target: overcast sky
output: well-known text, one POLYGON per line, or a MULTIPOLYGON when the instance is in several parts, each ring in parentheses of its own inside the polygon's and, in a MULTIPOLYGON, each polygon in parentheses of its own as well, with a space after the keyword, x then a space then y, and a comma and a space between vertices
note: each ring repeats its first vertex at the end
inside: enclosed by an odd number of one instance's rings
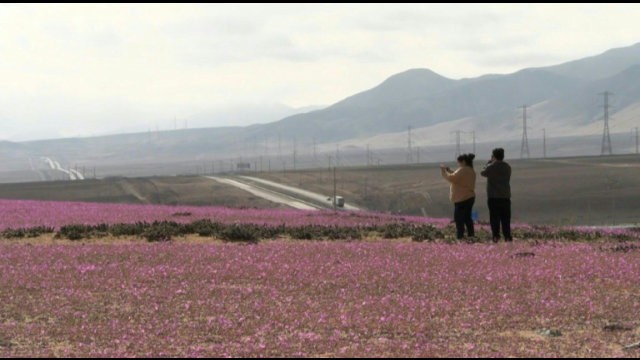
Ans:
MULTIPOLYGON (((640 42, 640 5, 634 4, 451 5, 441 4, 315 4, 311 5, 263 4, 156 4, 134 5, 93 4, 0 5, 0 139, 17 141, 30 139, 96 135, 115 132, 183 126, 185 119, 230 105, 247 104, 284 104, 288 106, 328 105, 378 84, 391 75, 413 68, 428 68, 449 78, 475 77, 488 73, 510 73, 523 68, 551 65, 601 53, 611 48, 627 46, 640 42)), ((234 125, 232 120, 220 121, 209 126, 234 125)))

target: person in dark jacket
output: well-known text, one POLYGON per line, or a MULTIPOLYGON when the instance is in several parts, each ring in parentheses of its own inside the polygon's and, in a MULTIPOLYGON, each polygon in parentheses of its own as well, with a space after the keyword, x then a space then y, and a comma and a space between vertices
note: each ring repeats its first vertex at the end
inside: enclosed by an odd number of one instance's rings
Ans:
POLYGON ((491 160, 487 163, 481 173, 482 176, 487 178, 487 191, 488 203, 493 241, 498 242, 500 238, 500 228, 502 225, 502 232, 506 241, 512 241, 511 226, 511 191, 510 186, 511 168, 509 164, 504 161, 504 149, 500 148, 496 148, 492 152, 491 160))

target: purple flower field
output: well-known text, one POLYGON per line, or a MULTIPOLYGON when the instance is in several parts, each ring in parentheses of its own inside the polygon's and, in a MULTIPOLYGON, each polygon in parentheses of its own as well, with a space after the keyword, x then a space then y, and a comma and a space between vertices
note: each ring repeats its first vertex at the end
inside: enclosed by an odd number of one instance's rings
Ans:
MULTIPOLYGON (((290 209, 243 209, 218 207, 123 204, 21 200, 8 200, 0 199, 0 230, 44 226, 58 230, 61 226, 73 224, 91 225, 163 221, 172 221, 180 223, 187 223, 200 219, 209 219, 213 221, 227 224, 240 223, 249 223, 267 226, 278 226, 284 224, 288 226, 318 225, 347 227, 381 225, 392 223, 428 224, 441 228, 450 224, 451 220, 447 218, 434 218, 366 212, 355 212, 311 211, 290 209)), ((581 227, 532 226, 525 224, 513 224, 512 229, 521 230, 525 234, 529 231, 547 234, 549 239, 557 239, 558 230, 570 230, 589 241, 597 234, 597 238, 621 235, 631 238, 640 238, 640 232, 633 229, 616 229, 581 227)), ((489 231, 489 225, 478 225, 475 229, 489 231)))
POLYGON ((159 244, 47 245, 0 244, 0 357, 33 356, 98 357, 149 356, 240 357, 283 356, 432 357, 527 356, 639 357, 638 349, 623 350, 623 346, 640 340, 640 250, 621 252, 585 243, 470 245, 455 245, 402 242, 295 242, 273 241, 255 245, 166 243, 159 244), (606 325, 620 324, 623 330, 607 331, 606 325), (548 336, 549 329, 556 331, 558 336, 548 336))
POLYGON ((66 202, 19 200, 0 200, 0 231, 9 228, 23 228, 39 226, 45 226, 58 229, 61 225, 78 224, 94 225, 102 223, 112 224, 119 223, 151 222, 165 220, 180 222, 188 222, 198 219, 211 219, 223 223, 250 223, 272 225, 286 224, 291 226, 302 225, 328 225, 349 226, 381 224, 396 222, 427 223, 445 225, 449 223, 449 219, 438 219, 408 216, 399 216, 376 213, 361 213, 322 211, 314 211, 278 209, 239 209, 219 207, 180 206, 158 205, 114 204, 79 202, 66 202))
MULTIPOLYGON (((453 244, 370 238, 365 241, 313 241, 269 240, 256 245, 226 244, 210 240, 150 243, 124 239, 114 243, 94 242, 0 241, 0 356, 5 357, 286 357, 639 357, 640 346, 624 347, 640 342, 640 247, 636 230, 516 226, 521 236, 514 244, 453 244)), ((269 226, 327 225, 364 226, 403 222, 447 227, 450 219, 433 219, 383 214, 286 210, 231 209, 226 208, 0 200, 0 229, 46 226, 57 229, 67 224, 109 224, 162 221, 190 222, 201 218, 223 223, 251 223, 269 226)))

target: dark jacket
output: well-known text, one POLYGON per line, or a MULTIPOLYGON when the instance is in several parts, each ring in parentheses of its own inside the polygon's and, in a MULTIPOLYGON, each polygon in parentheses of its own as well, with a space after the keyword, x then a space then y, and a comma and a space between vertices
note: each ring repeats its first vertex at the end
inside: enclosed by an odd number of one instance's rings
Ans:
POLYGON ((510 165, 503 161, 496 160, 493 163, 487 164, 481 172, 481 176, 487 177, 487 198, 504 198, 509 199, 511 195, 510 185, 511 169, 510 165))

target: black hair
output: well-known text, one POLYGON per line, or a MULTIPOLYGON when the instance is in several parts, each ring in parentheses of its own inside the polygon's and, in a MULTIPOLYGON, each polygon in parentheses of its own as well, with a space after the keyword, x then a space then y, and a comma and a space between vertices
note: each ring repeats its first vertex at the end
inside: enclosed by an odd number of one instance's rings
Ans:
POLYGON ((502 148, 495 148, 494 150, 493 148, 492 154, 497 160, 502 161, 504 158, 504 149, 502 148))
POLYGON ((473 168, 473 159, 475 158, 475 154, 471 153, 467 154, 463 154, 459 156, 458 155, 457 161, 459 162, 463 162, 468 166, 472 168, 473 168))

